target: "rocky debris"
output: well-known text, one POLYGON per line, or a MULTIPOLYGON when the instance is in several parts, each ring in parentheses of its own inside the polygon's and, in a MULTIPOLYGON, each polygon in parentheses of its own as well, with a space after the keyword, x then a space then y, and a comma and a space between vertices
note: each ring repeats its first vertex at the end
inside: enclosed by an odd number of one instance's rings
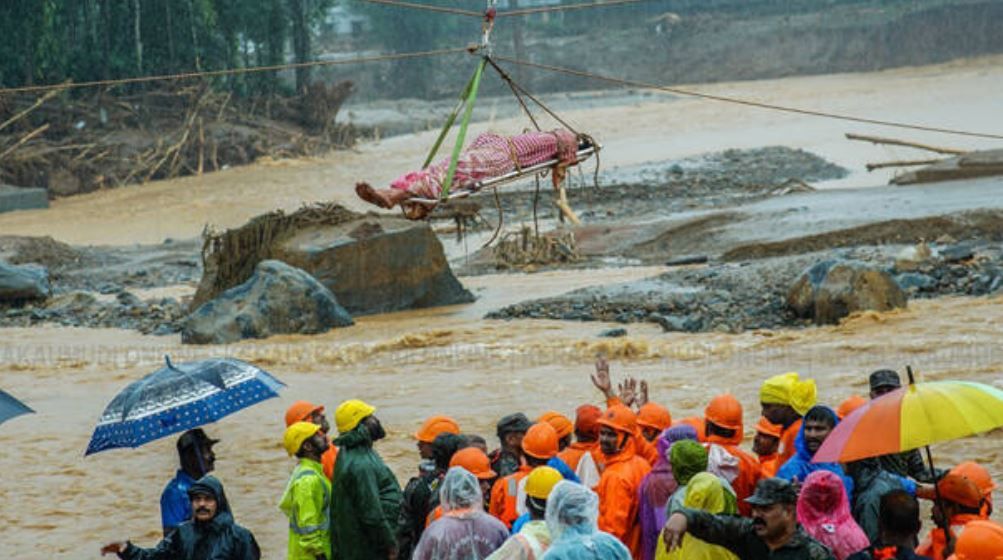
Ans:
POLYGON ((13 265, 0 260, 0 303, 16 303, 33 300, 43 300, 49 297, 51 293, 47 268, 35 264, 13 265))
POLYGON ((52 269, 71 265, 79 260, 80 254, 70 246, 47 236, 40 237, 24 236, 0 236, 0 258, 12 264, 37 263, 52 269))
POLYGON ((787 296, 787 304, 798 317, 811 319, 817 324, 835 324, 853 312, 868 310, 884 311, 906 307, 907 299, 905 293, 886 271, 866 263, 850 261, 828 260, 818 263, 807 269, 791 287, 787 296))
POLYGON ((71 327, 111 328, 133 330, 146 334, 165 335, 178 332, 177 322, 186 314, 184 308, 175 298, 165 298, 142 301, 132 293, 122 292, 112 301, 101 300, 92 293, 73 291, 55 295, 45 302, 7 309, 0 308, 0 325, 7 326, 24 327, 45 323, 51 323, 71 327))
POLYGON ((266 260, 257 264, 253 276, 246 282, 224 292, 214 299, 200 306, 185 319, 182 329, 182 342, 192 344, 226 344, 249 338, 265 338, 272 335, 289 333, 312 334, 324 332, 332 328, 353 325, 353 319, 326 287, 304 271, 276 260, 266 260))
POLYGON ((598 335, 599 337, 606 338, 617 338, 626 336, 628 334, 626 328, 613 328, 602 331, 598 335))

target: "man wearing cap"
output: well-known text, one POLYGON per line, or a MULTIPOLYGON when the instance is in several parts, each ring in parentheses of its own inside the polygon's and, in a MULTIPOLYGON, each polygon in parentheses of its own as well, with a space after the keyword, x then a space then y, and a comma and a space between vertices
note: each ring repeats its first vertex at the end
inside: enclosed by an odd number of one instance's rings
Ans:
POLYGON ((756 426, 756 434, 753 440, 753 451, 757 456, 760 462, 762 475, 765 478, 774 477, 780 466, 778 453, 779 443, 782 431, 782 426, 774 424, 764 417, 761 416, 756 426))
POLYGON ((939 480, 935 488, 939 499, 935 501, 932 511, 932 518, 936 525, 916 550, 917 554, 927 556, 935 560, 946 560, 954 546, 958 535, 962 533, 968 523, 984 519, 981 510, 984 499, 983 493, 975 482, 956 470, 952 470, 939 480))
POLYGON ((637 454, 635 440, 638 436, 635 413, 620 403, 607 408, 599 422, 600 426, 599 441, 605 464, 597 489, 599 500, 599 529, 616 537, 630 550, 633 558, 642 558, 641 529, 638 515, 640 507, 639 491, 642 481, 651 469, 651 465, 637 454))
MULTIPOLYGON (((325 410, 324 406, 301 400, 293 403, 287 410, 285 416, 285 422, 287 428, 297 421, 310 422, 319 426, 321 432, 325 435, 330 435, 330 426, 324 414, 325 410)), ((320 460, 325 476, 331 480, 337 455, 337 447, 330 444, 320 460)))
POLYGON ((672 425, 672 418, 670 412, 664 407, 652 402, 646 402, 638 409, 637 423, 645 440, 649 442, 654 443, 664 430, 668 428, 672 425))
POLYGON ((402 494, 395 476, 373 449, 373 444, 387 435, 374 413, 376 408, 360 400, 349 400, 340 404, 334 414, 339 436, 334 442, 339 448, 339 457, 335 465, 331 505, 332 533, 334 554, 340 560, 366 560, 376 558, 396 559, 397 555, 396 530, 402 494))
POLYGON ((165 536, 192 516, 191 504, 187 490, 199 479, 213 471, 216 458, 212 448, 219 440, 209 438, 200 427, 187 431, 179 438, 176 445, 181 466, 173 479, 165 487, 160 498, 162 525, 165 536))
POLYGON ((558 438, 556 430, 548 423, 542 422, 531 425, 520 443, 524 462, 516 472, 498 479, 492 488, 489 512, 510 528, 519 516, 525 513, 524 505, 525 495, 525 479, 534 468, 547 465, 549 461, 558 454, 558 438))
POLYGON ((418 476, 412 477, 405 486, 397 529, 398 549, 398 558, 402 560, 410 559, 414 548, 417 544, 424 529, 427 516, 434 509, 433 498, 448 467, 437 468, 433 443, 440 434, 458 435, 461 431, 456 421, 449 417, 439 415, 428 418, 413 436, 421 459, 418 470, 418 476))
POLYGON ((781 425, 783 429, 778 452, 781 465, 794 455, 796 437, 800 430, 802 417, 816 403, 817 391, 814 379, 801 380, 799 375, 796 371, 770 377, 762 385, 760 391, 761 415, 765 417, 772 423, 781 425))
POLYGON ((290 478, 279 505, 280 510, 286 515, 289 521, 287 556, 288 560, 331 560, 332 554, 329 515, 331 492, 331 485, 323 470, 320 459, 330 445, 326 435, 316 423, 299 421, 292 424, 286 429, 284 436, 284 447, 289 455, 298 457, 299 461, 290 478))
POLYGON ((492 469, 502 477, 515 473, 522 464, 522 440, 529 428, 532 424, 526 415, 520 412, 505 416, 498 421, 496 432, 501 446, 489 454, 492 469))
POLYGON ((667 548, 671 551, 681 544, 683 536, 687 533, 708 543, 725 547, 743 560, 835 560, 830 550, 812 538, 798 525, 796 511, 797 491, 790 482, 770 477, 759 482, 753 495, 745 500, 752 506, 752 518, 712 514, 702 511, 684 508, 670 516, 663 530, 663 535, 667 548))
MULTIPOLYGON (((944 471, 937 471, 937 476, 933 476, 924 461, 918 448, 904 452, 886 455, 879 457, 883 469, 899 476, 911 478, 919 482, 932 484, 938 477, 943 475, 944 471)), ((869 377, 870 396, 872 400, 897 389, 901 387, 900 375, 895 371, 888 369, 882 369, 871 373, 869 377)))
POLYGON ((550 467, 545 466, 536 468, 526 477, 525 492, 525 505, 529 519, 520 529, 497 550, 489 556, 486 560, 540 560, 550 545, 551 537, 544 519, 548 496, 555 485, 563 479, 561 473, 550 467))
POLYGON ((115 554, 122 560, 259 560, 261 555, 259 547, 252 533, 235 522, 222 485, 215 477, 206 476, 191 484, 187 491, 193 513, 191 518, 180 524, 155 547, 150 549, 140 548, 127 541, 111 543, 101 548, 101 555, 115 554))
POLYGON ((596 406, 589 404, 585 404, 577 408, 574 427, 575 441, 558 454, 559 458, 575 472, 582 484, 589 488, 595 488, 598 483, 600 475, 601 453, 598 445, 599 421, 603 412, 596 406))

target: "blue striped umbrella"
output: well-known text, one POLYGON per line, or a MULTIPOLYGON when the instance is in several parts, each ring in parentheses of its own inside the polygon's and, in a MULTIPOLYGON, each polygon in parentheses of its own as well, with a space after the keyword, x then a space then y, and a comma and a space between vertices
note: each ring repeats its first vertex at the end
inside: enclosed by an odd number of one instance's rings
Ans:
POLYGON ((3 390, 0 390, 0 424, 17 416, 34 412, 33 410, 3 390))
POLYGON ((111 401, 103 413, 95 429, 85 455, 120 447, 134 448, 163 437, 207 424, 264 400, 278 396, 278 390, 285 385, 266 371, 240 360, 225 358, 173 364, 166 358, 166 366, 129 385, 111 401))

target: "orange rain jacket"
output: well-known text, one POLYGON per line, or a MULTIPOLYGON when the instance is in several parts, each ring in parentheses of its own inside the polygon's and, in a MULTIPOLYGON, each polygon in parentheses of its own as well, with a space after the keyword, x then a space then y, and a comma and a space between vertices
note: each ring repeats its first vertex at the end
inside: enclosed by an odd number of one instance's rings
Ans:
POLYGON ((782 431, 777 454, 779 458, 778 462, 781 466, 796 453, 795 441, 797 436, 800 431, 802 423, 801 418, 782 431))
POLYGON ((522 465, 517 472, 497 480, 492 487, 489 508, 489 513, 503 522, 507 528, 511 529, 512 524, 519 516, 517 509, 518 490, 520 483, 533 469, 527 465, 522 465))
POLYGON ((604 455, 605 466, 597 490, 599 498, 599 528, 615 536, 629 548, 634 559, 642 559, 641 540, 641 527, 638 519, 639 505, 639 488, 644 477, 651 469, 650 464, 636 454, 634 445, 627 444, 621 452, 612 456, 604 455))
POLYGON ((743 516, 750 516, 752 507, 744 500, 753 494, 756 485, 762 477, 762 468, 758 459, 751 454, 739 448, 738 444, 742 441, 742 433, 738 431, 732 439, 714 435, 709 435, 706 439, 708 444, 715 444, 720 446, 739 461, 739 470, 737 478, 732 482, 732 486, 735 491, 738 502, 739 513, 743 516))
MULTIPOLYGON (((934 527, 927 536, 920 544, 915 551, 917 555, 929 557, 934 560, 947 560, 948 556, 945 552, 947 545, 944 530, 938 527, 934 527)), ((969 522, 986 518, 978 514, 960 514, 951 517, 950 524, 950 528, 952 539, 956 544, 958 535, 963 531, 963 527, 969 522)))

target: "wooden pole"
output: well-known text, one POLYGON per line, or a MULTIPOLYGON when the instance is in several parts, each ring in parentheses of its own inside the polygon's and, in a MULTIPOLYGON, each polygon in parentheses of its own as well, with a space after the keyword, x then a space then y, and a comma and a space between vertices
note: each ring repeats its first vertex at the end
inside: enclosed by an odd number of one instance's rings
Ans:
POLYGON ((905 160, 865 164, 868 172, 878 169, 893 167, 902 167, 913 166, 928 165, 938 163, 944 160, 936 159, 929 159, 925 160, 905 160))
POLYGON ((846 133, 845 137, 850 140, 866 141, 875 144, 895 145, 914 148, 939 153, 951 155, 961 155, 969 152, 968 151, 951 148, 938 147, 920 143, 896 139, 870 136, 846 133))

